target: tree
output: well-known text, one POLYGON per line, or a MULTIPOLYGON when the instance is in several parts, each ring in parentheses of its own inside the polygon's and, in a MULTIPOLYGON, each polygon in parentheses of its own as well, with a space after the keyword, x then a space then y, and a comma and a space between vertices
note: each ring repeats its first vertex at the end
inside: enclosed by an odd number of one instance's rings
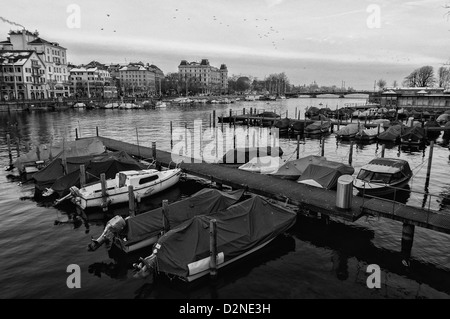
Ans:
POLYGON ((249 78, 250 77, 239 77, 236 82, 236 90, 240 92, 244 92, 251 88, 251 82, 249 78))
POLYGON ((431 66, 423 66, 422 68, 416 69, 410 74, 406 77, 404 82, 405 86, 412 87, 432 87, 436 81, 434 75, 433 67, 431 66))
POLYGON ((377 85, 381 91, 382 90, 385 88, 385 87, 387 83, 384 79, 380 79, 377 81, 377 85))
POLYGON ((397 88, 398 84, 396 80, 394 80, 392 86, 395 88, 397 88))
POLYGON ((450 69, 442 66, 438 69, 438 86, 442 88, 446 88, 449 84, 450 80, 450 69))

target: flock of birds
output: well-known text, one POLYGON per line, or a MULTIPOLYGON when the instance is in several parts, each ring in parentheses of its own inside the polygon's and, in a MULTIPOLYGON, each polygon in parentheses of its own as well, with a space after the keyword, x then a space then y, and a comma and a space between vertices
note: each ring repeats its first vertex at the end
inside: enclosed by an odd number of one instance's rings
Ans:
MULTIPOLYGON (((283 37, 281 37, 280 31, 276 29, 272 26, 268 27, 267 24, 269 20, 266 18, 256 18, 252 19, 246 18, 241 21, 251 26, 254 25, 255 31, 256 36, 260 39, 265 40, 272 40, 270 43, 276 51, 278 48, 278 40, 284 41, 286 39, 283 37)), ((219 20, 217 16, 213 15, 212 18, 212 22, 223 26, 229 29, 230 24, 224 22, 219 20)), ((182 18, 178 13, 180 12, 179 9, 175 9, 175 13, 172 19, 182 18)), ((99 29, 102 31, 106 31, 109 29, 103 26, 99 29)), ((112 16, 108 12, 105 17, 109 18, 112 16)), ((189 17, 184 18, 188 21, 192 19, 189 17)), ((113 29, 113 32, 116 33, 116 29, 113 29)))

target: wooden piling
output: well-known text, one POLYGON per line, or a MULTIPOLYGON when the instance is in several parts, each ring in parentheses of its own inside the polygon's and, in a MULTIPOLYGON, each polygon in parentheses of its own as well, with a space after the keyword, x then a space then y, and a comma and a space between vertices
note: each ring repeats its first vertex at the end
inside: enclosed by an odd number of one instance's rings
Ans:
POLYGON ((155 161, 156 159, 156 142, 152 142, 152 156, 155 161))
POLYGON ((213 116, 212 114, 213 119, 212 124, 213 122, 213 128, 217 127, 216 126, 216 119, 215 121, 216 116, 216 112, 217 111, 213 110, 213 116))
POLYGON ((6 136, 7 137, 8 153, 9 154, 10 166, 11 166, 13 162, 12 158, 11 147, 11 140, 9 132, 6 136))
POLYGON ((102 205, 103 212, 107 212, 108 210, 107 192, 106 177, 105 173, 103 173, 100 175, 101 187, 102 205))
MULTIPOLYGON (((173 125, 171 120, 170 122, 170 143, 172 149, 173 147, 173 125)), ((211 119, 210 122, 211 124, 211 119)))
POLYGON ((229 127, 233 126, 232 125, 232 119, 231 121, 232 117, 232 110, 230 107, 229 112, 229 127))
POLYGON ((210 272, 210 276, 214 278, 215 277, 217 276, 217 228, 216 221, 217 220, 214 219, 210 220, 210 272))
POLYGON ((184 155, 187 156, 188 156, 188 149, 187 134, 187 124, 185 121, 185 136, 184 141, 185 139, 185 144, 184 155))
POLYGON ((169 207, 168 200, 163 200, 162 203, 162 215, 163 229, 163 233, 165 233, 170 230, 169 219, 168 221, 169 207))
POLYGON ((79 129, 75 128, 75 139, 78 140, 78 130, 79 129))
POLYGON ((136 205, 135 198, 134 189, 133 185, 129 185, 128 187, 129 205, 129 216, 134 217, 136 212, 136 210, 135 203, 136 205))
POLYGON ((224 131, 224 118, 222 113, 221 118, 221 128, 223 134, 224 131))
POLYGON ((98 138, 99 134, 99 130, 97 125, 96 127, 96 135, 98 138))
MULTIPOLYGON (((41 160, 40 153, 40 148, 38 144, 36 147, 36 155, 39 162, 41 160)), ((65 158, 64 154, 63 156, 63 160, 65 158)), ((64 148, 63 146, 63 150, 64 152, 64 148)))
POLYGON ((81 165, 80 166, 80 185, 82 189, 86 184, 86 178, 85 165, 83 164, 81 165))
POLYGON ((299 159, 300 145, 300 136, 298 133, 297 138, 297 147, 296 154, 297 152, 296 157, 298 159, 299 159))
POLYGON ((382 158, 386 157, 385 156, 385 144, 382 144, 381 155, 382 158))
POLYGON ((323 136, 321 138, 321 156, 324 156, 325 150, 325 140, 323 136))
POLYGON ((354 145, 353 140, 350 144, 349 157, 348 162, 351 167, 352 165, 353 149, 353 143, 354 145))
POLYGON ((429 181, 431 170, 433 156, 434 142, 435 141, 430 141, 430 148, 428 161, 427 174, 426 179, 428 179, 429 181))
POLYGON ((298 109, 296 106, 295 111, 295 118, 297 118, 298 114, 298 109))

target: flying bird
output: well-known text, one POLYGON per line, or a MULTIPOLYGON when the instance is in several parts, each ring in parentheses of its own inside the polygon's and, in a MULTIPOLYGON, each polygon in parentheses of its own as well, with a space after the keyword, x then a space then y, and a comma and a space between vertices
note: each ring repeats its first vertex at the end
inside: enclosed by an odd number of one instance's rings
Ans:
POLYGON ((107 14, 108 18, 110 15, 111 14, 107 14))

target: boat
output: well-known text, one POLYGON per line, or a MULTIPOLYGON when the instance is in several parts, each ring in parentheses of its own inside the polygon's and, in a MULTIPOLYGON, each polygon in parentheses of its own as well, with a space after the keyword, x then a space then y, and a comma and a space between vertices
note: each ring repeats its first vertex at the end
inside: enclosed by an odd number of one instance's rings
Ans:
POLYGON ((375 158, 361 168, 357 176, 353 182, 353 186, 361 193, 369 195, 376 195, 389 193, 394 191, 393 187, 400 188, 406 185, 412 176, 412 173, 408 161, 396 158, 375 158))
POLYGON ((93 239, 88 246, 88 251, 94 251, 104 244, 110 245, 114 245, 121 251, 125 253, 129 253, 149 246, 154 244, 164 230, 164 226, 163 219, 165 218, 167 223, 170 228, 174 228, 183 222, 198 215, 208 215, 224 209, 238 202, 243 196, 244 190, 239 190, 227 192, 211 188, 206 188, 201 190, 189 197, 168 205, 167 211, 163 213, 162 207, 134 216, 129 216, 124 219, 120 216, 116 216, 109 220, 103 232, 97 239, 93 239))
POLYGON ((70 193, 70 187, 75 186, 80 187, 80 166, 85 165, 85 182, 89 183, 100 180, 100 175, 104 172, 106 179, 113 178, 118 172, 128 170, 137 170, 146 169, 145 165, 139 162, 134 159, 124 151, 117 152, 110 152, 97 155, 93 155, 74 157, 68 157, 64 166, 61 158, 56 158, 42 170, 34 174, 32 178, 35 182, 35 200, 41 196, 49 198, 50 194, 52 199, 56 196, 60 198, 65 196, 70 193))
POLYGON ((422 148, 425 144, 426 135, 424 129, 418 126, 414 126, 410 127, 406 127, 403 132, 400 138, 401 147, 404 148, 417 150, 422 148))
POLYGON ((424 127, 426 134, 427 139, 430 140, 435 140, 441 135, 441 131, 439 130, 427 130, 427 128, 440 128, 440 124, 435 120, 433 119, 428 120, 430 121, 425 122, 424 127))
POLYGON ((313 163, 307 166, 307 167, 303 173, 297 181, 298 183, 310 185, 326 189, 337 189, 337 184, 338 178, 343 175, 351 175, 354 173, 354 169, 352 166, 338 162, 325 160, 318 163, 313 163))
POLYGON ((305 127, 315 122, 311 120, 293 120, 290 128, 292 132, 296 135, 301 134, 305 133, 304 132, 305 127))
POLYGON ((81 102, 77 102, 73 104, 72 107, 73 108, 85 108, 86 106, 86 104, 81 102))
POLYGON ((401 123, 400 124, 396 124, 391 126, 384 131, 379 134, 377 138, 379 141, 392 142, 396 142, 400 141, 400 137, 405 126, 401 123))
POLYGON ((116 174, 115 178, 106 180, 106 198, 102 198, 102 187, 101 182, 98 182, 86 185, 80 189, 75 186, 70 188, 71 201, 82 209, 93 207, 103 207, 105 199, 109 205, 126 202, 129 200, 129 194, 128 186, 134 186, 134 194, 136 198, 144 198, 153 195, 173 186, 179 181, 181 173, 181 169, 177 168, 161 171, 154 169, 122 171, 116 174))
POLYGON ((335 132, 336 136, 336 138, 343 140, 348 140, 355 137, 358 132, 359 132, 360 128, 360 124, 356 123, 351 123, 341 128, 337 131, 335 132))
POLYGON ((376 139, 379 133, 384 131, 384 128, 380 127, 377 127, 373 128, 362 129, 355 135, 355 139, 361 142, 370 142, 376 139))
POLYGON ((115 109, 120 107, 118 106, 122 103, 116 102, 111 102, 113 103, 108 103, 101 107, 101 108, 106 109, 115 109))
POLYGON ((283 179, 293 180, 297 180, 303 173, 307 167, 311 164, 318 164, 324 161, 326 161, 326 157, 313 155, 309 155, 295 160, 288 161, 284 164, 275 172, 269 175, 283 179))
POLYGON ((166 108, 167 106, 168 105, 164 102, 162 101, 158 101, 156 102, 154 107, 157 108, 166 108))
POLYGON ((199 215, 188 220, 161 236, 155 245, 152 254, 133 265, 135 269, 134 278, 146 278, 150 275, 166 275, 184 282, 192 282, 210 274, 211 255, 214 257, 218 270, 226 267, 251 254, 256 252, 290 229, 296 223, 296 213, 266 200, 259 196, 255 196, 251 198, 233 205, 226 209, 209 215, 199 215), (211 233, 216 234, 217 241, 210 242, 211 233))
POLYGON ((317 121, 305 127, 305 133, 311 135, 315 135, 327 133, 329 132, 331 125, 331 121, 317 121))
POLYGON ((97 138, 84 140, 82 139, 71 141, 66 141, 64 140, 54 145, 46 145, 48 144, 37 145, 36 148, 22 155, 14 161, 13 166, 17 168, 20 174, 33 174, 45 167, 56 158, 66 158, 93 155, 98 155, 106 152, 106 148, 102 141, 97 138))
POLYGON ((277 171, 280 167, 282 165, 287 161, 280 158, 281 157, 269 156, 263 156, 261 157, 254 157, 248 162, 238 167, 238 169, 256 173, 265 174, 271 174, 277 171))
POLYGON ((143 108, 139 105, 134 103, 123 103, 119 104, 118 108, 121 109, 134 109, 143 108))
POLYGON ((280 134, 287 134, 289 130, 291 124, 291 120, 288 118, 282 118, 284 119, 277 120, 275 121, 273 126, 278 129, 280 134))

